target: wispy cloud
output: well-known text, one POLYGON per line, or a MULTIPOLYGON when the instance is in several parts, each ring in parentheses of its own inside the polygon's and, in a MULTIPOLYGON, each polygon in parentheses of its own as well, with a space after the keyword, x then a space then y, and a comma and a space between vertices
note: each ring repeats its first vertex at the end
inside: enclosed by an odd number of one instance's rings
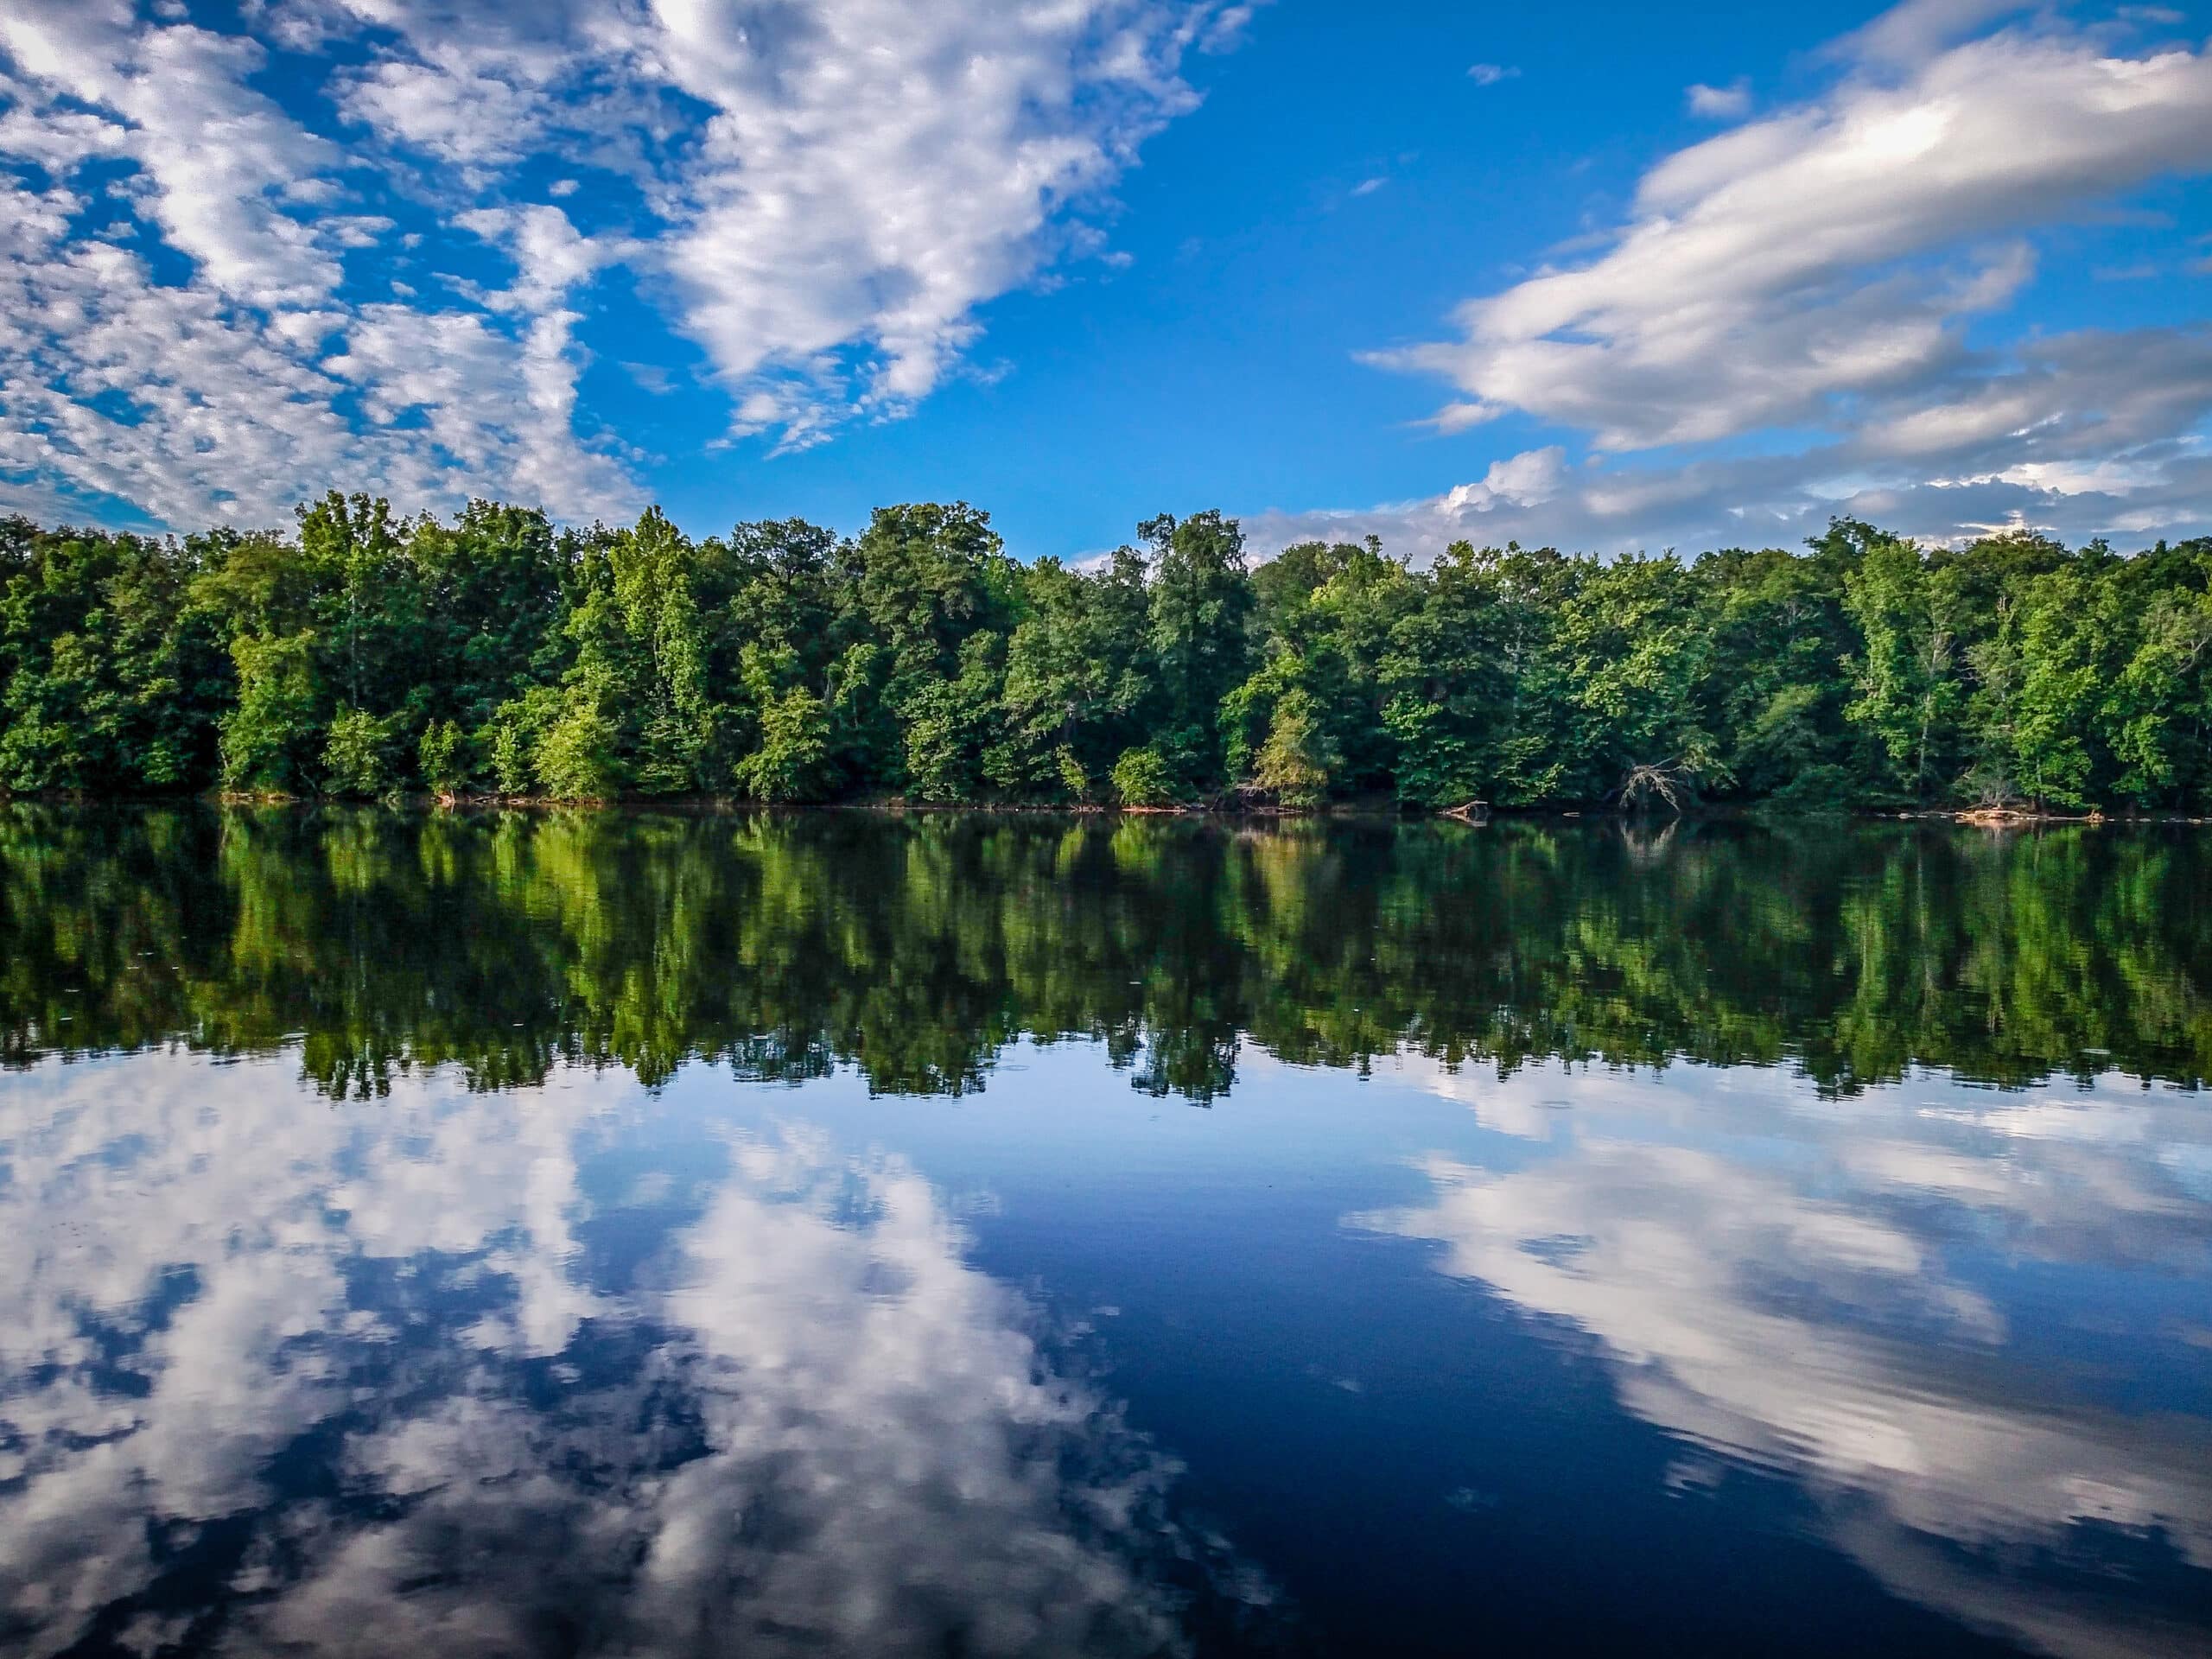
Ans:
POLYGON ((1516 66, 1506 66, 1488 62, 1478 62, 1468 68, 1467 74, 1479 86, 1488 87, 1520 76, 1522 71, 1516 66))
POLYGON ((1716 120, 1737 120, 1748 114, 1751 107, 1751 97, 1748 82, 1740 79, 1724 88, 1699 83, 1687 88, 1686 102, 1690 113, 1702 118, 1716 120))
MULTIPOLYGON (((1583 437, 1602 460, 1510 530, 1610 546, 1673 534, 1705 540, 1775 540, 1834 512, 1858 510, 1934 535, 2019 518, 2056 527, 2149 534, 2204 523, 2212 512, 2201 423, 2212 405, 2212 334, 2189 326, 2005 340, 1999 327, 2037 265, 2034 232, 2067 216, 2107 208, 2149 180, 2212 169, 2212 57, 2178 47, 2119 56, 2107 33, 2044 23, 1929 48, 1966 26, 1967 8, 1922 5, 1877 29, 1853 49, 1883 53, 1881 70, 1844 69, 1829 92, 1667 156, 1650 169, 1599 255, 1466 302, 1453 339, 1374 353, 1375 363, 1446 378, 1459 394, 1434 419, 1446 431, 1510 412, 1583 437), (1636 463, 1610 457, 1659 448, 1670 458, 1636 463)), ((1406 534, 1433 541, 1463 515, 1450 493, 1395 512, 1406 534)))

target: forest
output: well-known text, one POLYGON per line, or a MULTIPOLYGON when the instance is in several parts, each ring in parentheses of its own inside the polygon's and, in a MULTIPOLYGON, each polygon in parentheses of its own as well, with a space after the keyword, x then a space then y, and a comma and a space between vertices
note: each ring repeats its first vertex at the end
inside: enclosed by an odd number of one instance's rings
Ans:
POLYGON ((1804 547, 1611 558, 1460 543, 1422 569, 1369 542, 1305 544, 1250 561, 1237 522, 1216 512, 1147 520, 1134 543, 1082 564, 1012 557, 983 512, 962 503, 880 507, 856 537, 791 518, 694 541, 655 508, 628 527, 560 528, 539 511, 477 501, 448 519, 335 492, 302 509, 290 534, 215 530, 176 538, 0 521, 0 793, 588 800, 715 798, 757 802, 1317 808, 1338 801, 1433 810, 1478 798, 1500 808, 1757 804, 1779 810, 2018 805, 2043 810, 2193 812, 2212 804, 2212 537, 2121 554, 2099 540, 2076 550, 2030 531, 1930 547, 1843 519, 1804 547))

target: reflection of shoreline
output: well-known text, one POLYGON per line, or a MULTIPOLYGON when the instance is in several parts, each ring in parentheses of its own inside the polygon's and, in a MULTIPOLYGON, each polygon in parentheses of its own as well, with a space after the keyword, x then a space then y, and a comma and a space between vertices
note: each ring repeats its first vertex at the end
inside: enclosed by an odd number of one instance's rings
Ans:
POLYGON ((881 1093, 958 1094, 978 1088, 1009 1040, 1100 1039, 1149 1091, 1206 1101, 1233 1088, 1240 1039, 1287 1061, 1360 1069, 1411 1045, 1449 1059, 1785 1065, 1844 1096, 1929 1065, 2009 1085, 2110 1073, 2212 1080, 2212 939, 2190 924, 2212 843, 2148 830, 2055 836, 2010 850, 1971 836, 1862 824, 1815 835, 1737 823, 1654 834, 1522 822, 1472 836, 1429 824, 1319 823, 1257 832, 1154 819, 476 812, 421 817, 356 810, 62 811, 15 804, 0 816, 0 1063, 180 1045, 216 1054, 262 1055, 297 1042, 314 1086, 335 1097, 373 1096, 410 1069, 457 1063, 483 1088, 537 1084, 562 1060, 623 1065, 650 1085, 696 1058, 761 1079, 798 1081, 849 1065, 881 1093))
POLYGON ((1861 1097, 1844 1114, 1774 1077, 1650 1081, 1560 1071, 1490 1082, 1408 1062, 1408 1079, 1472 1105, 1485 1128, 1548 1144, 1536 1163, 1500 1173, 1440 1154, 1419 1161, 1433 1196, 1421 1205, 1351 1217, 1353 1226, 1441 1244, 1440 1271, 1481 1282, 1519 1309, 1597 1338, 1626 1409, 1708 1453, 1795 1478, 1823 1505, 1834 1539, 1897 1594, 2056 1656, 2212 1654, 2212 1630, 2128 1605, 2116 1581, 2084 1590, 2109 1551, 2168 1560, 2181 1573, 2212 1573, 2212 1427, 2196 1417, 2134 1415, 2064 1397, 2065 1382, 2009 1357, 2013 1320, 1988 1291, 1946 1270, 1952 1224, 1968 1212, 2021 1255, 2207 1278, 2212 1210, 2173 1179, 2171 1151, 2212 1140, 2194 1099, 2069 1106, 1979 1095, 1931 1080, 1861 1097), (2060 1135, 2022 1113, 2079 1113, 2060 1135))
POLYGON ((1164 1517, 1173 1465, 1122 1427, 1104 1401, 1052 1372, 1027 1334, 1024 1305, 963 1260, 964 1237, 929 1184, 896 1157, 852 1158, 803 1130, 694 1148, 691 1164, 632 1178, 631 1200, 594 1207, 591 1160, 631 1144, 623 1119, 641 1096, 582 1077, 531 1096, 461 1094, 446 1079, 403 1086, 378 1107, 335 1111, 304 1103, 287 1071, 152 1057, 11 1079, 8 1182, 0 1185, 0 1416, 11 1428, 0 1504, 0 1631, 28 1655, 53 1655, 87 1634, 139 1643, 191 1639, 239 1652, 510 1654, 565 1646, 586 1652, 933 1653, 957 1637, 978 1653, 1178 1651, 1179 1580, 1205 1573, 1211 1552, 1164 1517), (590 1283, 581 1230, 614 1222, 656 1235, 628 1284, 590 1283))

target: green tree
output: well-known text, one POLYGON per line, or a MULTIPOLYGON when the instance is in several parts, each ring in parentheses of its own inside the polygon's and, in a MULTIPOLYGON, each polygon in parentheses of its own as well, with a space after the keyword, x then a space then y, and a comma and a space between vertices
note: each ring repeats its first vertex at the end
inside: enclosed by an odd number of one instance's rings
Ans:
POLYGON ((1116 795, 1122 803, 1133 806, 1165 806, 1175 804, 1182 798, 1180 783, 1173 763, 1150 747, 1140 747, 1125 751, 1112 768, 1111 778, 1116 795))
POLYGON ((1252 580, 1244 567, 1241 528, 1217 511, 1179 520, 1163 514, 1139 525, 1140 537, 1152 547, 1148 635, 1160 695, 1162 725, 1149 747, 1170 767, 1181 788, 1204 794, 1226 780, 1224 750, 1216 720, 1224 696, 1245 677, 1252 651, 1247 626, 1255 602, 1252 580))
POLYGON ((359 709, 342 707, 330 721, 321 757, 321 788, 326 793, 375 799, 396 790, 401 783, 405 715, 400 713, 379 717, 359 709))
POLYGON ((1253 781, 1287 805, 1309 807, 1325 802, 1342 760, 1328 741, 1317 701, 1303 687, 1293 686, 1275 702, 1266 739, 1255 756, 1252 771, 1253 781))
POLYGON ((458 722, 449 720, 434 722, 425 729, 418 747, 417 771, 427 787, 441 798, 457 796, 468 787, 474 770, 469 741, 458 722))
POLYGON ((1065 793, 1065 756, 1083 772, 1082 753, 1093 748, 1100 725, 1109 716, 1114 670, 1103 648, 1093 583, 1053 558, 1042 559, 1026 574, 1024 615, 1007 640, 998 738, 984 756, 983 771, 991 783, 1011 797, 1035 798, 1065 793))
POLYGON ((570 699, 558 720, 543 734, 533 758, 533 772, 547 792, 556 798, 575 801, 604 800, 620 792, 624 775, 617 750, 620 734, 615 721, 594 700, 579 696, 570 699))
POLYGON ((1700 696, 1712 647, 1708 627, 1685 568, 1670 554, 1660 558, 1625 557, 1591 570, 1562 606, 1559 626, 1561 644, 1569 654, 1574 693, 1574 738, 1568 775, 1576 791, 1588 798, 1616 790, 1635 768, 1659 766, 1685 779, 1727 781, 1714 736, 1706 725, 1700 696))
POLYGON ((238 701, 222 719, 220 737, 223 781, 230 789, 288 793, 311 787, 321 742, 323 699, 315 668, 314 633, 305 631, 276 638, 243 636, 232 640, 232 652, 238 675, 238 701))
POLYGON ((1830 534, 1853 544, 1856 563, 1844 576, 1845 607, 1860 638, 1853 669, 1858 695, 1846 710, 1849 718, 1872 734, 1887 758, 1890 784, 1910 799, 1924 798, 1943 772, 1945 762, 1957 749, 1955 725, 1967 690, 1958 676, 1963 605, 1952 569, 1930 566, 1914 545, 1857 524, 1838 524, 1830 534))
POLYGON ((407 661, 420 631, 421 615, 413 569, 404 556, 402 530, 385 499, 356 493, 348 498, 333 490, 320 501, 300 509, 297 556, 316 592, 316 642, 321 677, 347 709, 395 709, 404 703, 412 688, 407 661))
POLYGON ((1690 571, 1700 590, 1698 605, 1710 620, 1710 656, 1699 692, 1702 722, 1714 735, 1726 775, 1739 795, 1816 805, 1841 804, 1862 785, 1866 767, 1844 709, 1850 690, 1845 665, 1852 638, 1842 608, 1842 574, 1853 553, 1822 538, 1814 541, 1810 557, 1780 550, 1732 550, 1702 557, 1690 571))
MULTIPOLYGON (((2098 710, 2098 721, 2115 764, 2114 793, 2143 807, 2183 799, 2203 778, 2208 733, 2212 733, 2212 598, 2182 563, 2172 573, 2173 586, 2154 586, 2131 565, 2123 565, 2107 578, 2121 590, 2120 608, 2137 621, 2124 664, 2108 684, 2098 710)), ((2196 556, 2200 569, 2212 565, 2212 545, 2196 556)))
POLYGON ((748 647, 745 664, 746 677, 758 712, 759 745, 737 762, 736 773, 739 786, 753 798, 778 804, 820 799, 830 750, 830 729, 829 712, 822 699, 798 681, 797 653, 788 646, 773 650, 748 647))
POLYGON ((993 656, 966 652, 971 637, 1008 633, 1017 619, 1022 587, 1021 569, 1005 552, 985 513, 958 502, 878 508, 867 531, 842 554, 845 594, 838 632, 847 645, 842 676, 848 768, 881 788, 942 798, 980 775, 983 745, 988 741, 985 692, 996 664, 993 656), (874 649, 865 659, 852 657, 851 647, 865 643, 874 649))
POLYGON ((544 512, 474 499, 448 524, 425 515, 411 526, 404 549, 418 597, 407 660, 410 702, 420 703, 426 720, 450 720, 472 731, 485 726, 500 705, 537 684, 556 683, 563 668, 569 560, 544 512))
POLYGON ((1455 545, 1422 571, 1369 542, 1301 543, 1248 570, 1239 526, 1217 512, 1147 521, 1134 547, 1087 569, 1009 558, 985 514, 963 503, 888 506, 853 541, 798 519, 753 521, 695 543, 656 508, 629 526, 556 531, 541 512, 475 500, 449 519, 400 517, 385 500, 331 493, 301 509, 295 535, 215 530, 175 540, 0 520, 0 791, 109 792, 205 788, 380 796, 411 787, 590 798, 739 791, 763 799, 1092 800, 1205 801, 1237 785, 1299 802, 1389 792, 1408 805, 1592 804, 1656 774, 1723 798, 1790 807, 1934 800, 1954 790, 2061 806, 2203 807, 2212 780, 2212 541, 2158 545, 2132 557, 2020 531, 1929 550, 1846 519, 1801 550, 1727 549, 1693 561, 1455 545))

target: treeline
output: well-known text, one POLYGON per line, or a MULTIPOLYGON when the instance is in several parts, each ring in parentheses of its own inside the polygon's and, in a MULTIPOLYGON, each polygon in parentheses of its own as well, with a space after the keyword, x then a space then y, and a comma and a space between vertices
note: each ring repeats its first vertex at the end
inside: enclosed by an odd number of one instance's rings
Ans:
POLYGON ((1691 798, 1810 806, 1970 804, 2196 810, 2212 795, 2212 538, 2120 555, 2023 533, 1933 550, 1844 520, 1806 548, 1606 560, 1461 543, 1421 571, 1367 544, 1306 543, 1249 569, 1238 524, 1216 512, 1154 519, 1095 569, 1012 559, 982 512, 963 504, 885 507, 855 538, 797 520, 752 523, 694 542, 655 509, 629 527, 558 531, 542 512, 478 501, 448 522, 334 493, 301 512, 295 535, 215 531, 176 540, 0 522, 0 791, 126 794, 184 790, 369 798, 416 792, 580 799, 708 796, 785 803, 897 798, 931 802, 1160 805, 1234 798, 1305 807, 1354 797, 1427 808, 1479 798, 1506 807, 1691 798))
POLYGON ((1253 1046, 1295 1063, 1363 1069, 1406 1050, 1507 1073, 1531 1063, 1787 1065, 1840 1095, 1929 1066, 2008 1086, 2113 1070, 2199 1086, 2212 1072, 2212 938, 2199 920, 2207 850, 2189 830, 2060 828, 2013 839, 1942 827, 1504 823, 1478 835, 1448 823, 1298 823, 1236 829, 1176 818, 463 811, 182 806, 111 810, 18 802, 0 809, 0 1065, 174 1043, 224 1056, 297 1050, 305 1075, 332 1096, 377 1096, 405 1071, 451 1065, 479 1089, 533 1085, 560 1065, 623 1065, 652 1084, 699 1060, 757 1081, 797 1082, 850 1066, 887 1094, 957 1094, 987 1085, 996 1057, 1018 1040, 1092 1042, 1145 1093, 1205 1101, 1230 1091, 1253 1046))

